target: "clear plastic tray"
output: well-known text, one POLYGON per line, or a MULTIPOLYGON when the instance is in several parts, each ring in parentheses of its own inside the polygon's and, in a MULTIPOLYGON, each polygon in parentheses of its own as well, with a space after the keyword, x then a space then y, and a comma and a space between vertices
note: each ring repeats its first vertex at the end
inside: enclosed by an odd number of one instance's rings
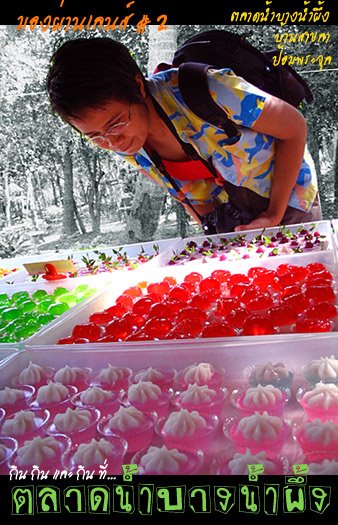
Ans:
MULTIPOLYGON (((302 416, 303 412, 296 400, 296 392, 306 381, 303 374, 304 366, 311 360, 337 353, 337 337, 332 336, 328 338, 314 337, 302 342, 302 337, 292 341, 282 339, 268 342, 258 341, 254 344, 237 344, 233 342, 228 343, 216 341, 211 345, 206 341, 179 341, 173 346, 160 342, 156 344, 156 351, 146 346, 141 352, 138 344, 133 344, 126 348, 116 347, 105 350, 93 347, 82 350, 72 348, 65 350, 59 347, 45 347, 43 352, 37 349, 30 349, 12 356, 4 363, 0 364, 0 388, 11 385, 11 381, 31 362, 44 367, 51 367, 57 370, 65 365, 91 368, 93 372, 105 367, 109 364, 131 368, 134 373, 150 366, 154 368, 169 365, 178 372, 197 363, 209 363, 217 370, 224 369, 224 385, 230 393, 233 389, 243 386, 249 387, 246 374, 247 368, 269 362, 274 363, 282 362, 293 375, 291 387, 291 399, 287 405, 284 416, 288 423, 302 416)), ((217 472, 215 462, 224 455, 234 454, 235 450, 225 440, 221 430, 226 418, 239 414, 228 400, 220 417, 220 428, 206 452, 207 458, 202 474, 217 472)), ((283 446, 283 456, 287 455, 289 464, 304 462, 300 450, 291 438, 283 446)), ((159 446, 158 438, 155 438, 154 444, 159 446)))
MULTIPOLYGON (((99 296, 107 285, 111 280, 110 274, 100 274, 102 275, 85 278, 79 278, 69 279, 65 284, 64 280, 60 281, 56 281, 21 284, 16 287, 13 285, 4 285, 0 286, 0 294, 5 293, 11 296, 13 294, 19 291, 26 291, 31 295, 37 290, 41 289, 45 290, 48 294, 52 294, 56 288, 61 286, 73 291, 79 284, 87 284, 97 290, 93 295, 74 306, 50 323, 30 337, 15 344, 20 348, 23 348, 26 343, 29 344, 32 338, 48 327, 52 329, 55 323, 63 323, 68 317, 73 315, 78 308, 85 308, 88 303, 99 296)), ((0 343, 0 348, 9 346, 9 343, 0 343)))
POLYGON ((247 251, 244 259, 240 248, 238 248, 238 253, 232 252, 227 256, 226 252, 218 252, 225 255, 227 259, 220 261, 219 257, 213 258, 209 256, 201 257, 193 261, 188 259, 170 266, 169 261, 173 255, 180 254, 186 247, 189 242, 193 241, 200 247, 204 241, 209 240, 221 245, 220 239, 225 239, 232 240, 236 238, 240 235, 245 235, 246 240, 251 241, 259 235, 263 235, 270 238, 280 231, 281 227, 268 228, 265 230, 249 230, 246 232, 234 232, 215 235, 190 237, 179 240, 172 248, 161 255, 156 259, 156 263, 160 266, 167 266, 172 268, 178 265, 182 265, 196 266, 200 265, 202 260, 212 265, 221 264, 229 270, 233 264, 245 267, 246 264, 256 265, 264 261, 277 260, 279 265, 287 260, 291 257, 300 261, 297 264, 303 264, 302 260, 306 260, 309 255, 317 254, 317 261, 327 264, 334 263, 336 259, 335 246, 330 221, 320 221, 313 223, 309 223, 290 225, 282 227, 294 234, 301 228, 309 230, 314 227, 318 232, 326 237, 325 249, 319 249, 305 250, 301 253, 291 253, 279 254, 273 257, 268 256, 267 251, 263 253, 257 253, 253 249, 248 257, 247 251))
MULTIPOLYGON (((134 272, 119 274, 120 278, 111 285, 106 287, 105 291, 83 305, 78 305, 77 309, 65 319, 57 320, 30 338, 28 346, 56 344, 59 339, 69 336, 75 325, 88 322, 89 316, 93 313, 103 310, 113 305, 118 296, 122 294, 126 289, 144 281, 149 283, 158 282, 166 276, 174 276, 179 284, 190 271, 198 271, 205 277, 209 276, 214 269, 220 269, 225 267, 222 263, 212 264, 201 264, 190 267, 189 265, 157 267, 145 265, 134 272)), ((289 263, 297 265, 304 265, 318 261, 323 262, 332 273, 337 283, 338 270, 333 251, 306 254, 301 258, 296 256, 284 257, 282 262, 279 257, 273 257, 260 261, 258 265, 273 269, 282 263, 289 263)), ((227 338, 228 341, 234 340, 241 345, 245 340, 254 341, 263 337, 267 340, 282 337, 282 334, 269 336, 244 336, 227 338)), ((250 267, 257 266, 257 260, 246 260, 240 268, 234 263, 228 268, 234 273, 247 272, 250 267)), ((298 338, 301 334, 286 334, 287 338, 298 338)), ((176 345, 178 341, 174 340, 168 344, 176 345)), ((139 343, 141 347, 152 342, 139 343)), ((97 343, 96 346, 104 345, 107 343, 97 343)), ((124 342, 123 347, 132 343, 124 342)), ((309 334, 303 337, 310 337, 314 334, 309 334)), ((215 338, 209 340, 214 344, 215 338)))
MULTIPOLYGON (((70 258, 82 268, 85 266, 82 261, 82 257, 98 259, 98 254, 94 252, 103 252, 108 256, 112 256, 112 260, 116 260, 116 255, 114 251, 120 251, 127 254, 128 258, 133 259, 139 255, 142 250, 148 255, 152 255, 156 253, 153 246, 157 244, 160 254, 165 252, 177 243, 180 238, 174 238, 156 241, 152 241, 127 245, 113 246, 101 246, 94 249, 72 251, 70 250, 57 253, 37 255, 11 259, 1 261, 6 268, 19 268, 17 271, 0 279, 0 286, 9 282, 16 287, 22 284, 31 284, 30 276, 22 266, 26 263, 45 261, 62 260, 70 258)), ((74 279, 79 279, 95 277, 102 274, 110 276, 115 274, 114 270, 112 273, 108 272, 104 272, 94 275, 81 275, 77 278, 68 278, 59 281, 62 286, 67 286, 68 282, 74 279)), ((43 279, 39 278, 37 282, 44 283, 43 279)), ((156 258, 146 263, 152 263, 156 258)))

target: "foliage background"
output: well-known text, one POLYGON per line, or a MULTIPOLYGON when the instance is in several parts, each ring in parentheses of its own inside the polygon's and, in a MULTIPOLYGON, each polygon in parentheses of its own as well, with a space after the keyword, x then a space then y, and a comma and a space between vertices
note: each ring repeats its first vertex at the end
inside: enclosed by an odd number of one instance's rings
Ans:
MULTIPOLYGON (((93 31, 74 32, 29 30, 17 31, 15 26, 0 26, 0 184, 0 258, 55 249, 88 247, 98 245, 114 245, 197 233, 200 229, 163 190, 137 176, 135 172, 111 154, 94 148, 87 142, 82 140, 67 126, 51 113, 45 89, 45 80, 51 55, 66 39, 93 36, 93 31)), ((338 54, 338 26, 210 26, 171 26, 160 34, 153 25, 140 35, 133 26, 110 33, 95 29, 95 36, 111 36, 127 45, 145 74, 157 63, 172 55, 178 45, 198 31, 216 28, 223 28, 246 35, 249 41, 263 50, 276 49, 275 34, 298 33, 330 33, 329 41, 325 44, 316 42, 285 44, 282 52, 294 55, 332 55, 331 71, 320 71, 316 63, 295 67, 309 83, 315 97, 314 103, 301 108, 308 121, 308 143, 317 168, 324 219, 338 217, 338 161, 337 156, 338 122, 337 64, 338 54)))

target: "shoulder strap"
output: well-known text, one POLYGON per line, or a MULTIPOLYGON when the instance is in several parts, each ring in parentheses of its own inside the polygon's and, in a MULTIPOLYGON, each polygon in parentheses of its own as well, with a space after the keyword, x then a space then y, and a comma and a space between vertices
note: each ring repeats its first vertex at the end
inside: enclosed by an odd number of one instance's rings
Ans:
POLYGON ((207 72, 212 66, 205 64, 189 62, 180 65, 178 69, 179 88, 184 100, 190 109, 199 117, 218 128, 223 129, 229 138, 238 137, 238 131, 236 126, 228 117, 225 110, 215 103, 210 93, 207 81, 207 72))

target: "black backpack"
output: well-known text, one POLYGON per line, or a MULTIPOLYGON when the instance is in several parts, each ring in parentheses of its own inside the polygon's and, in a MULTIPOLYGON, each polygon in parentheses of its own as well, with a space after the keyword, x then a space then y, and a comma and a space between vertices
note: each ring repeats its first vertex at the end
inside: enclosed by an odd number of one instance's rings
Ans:
MULTIPOLYGON (((272 57, 278 52, 274 51, 262 52, 246 41, 243 36, 223 30, 214 30, 201 33, 189 39, 179 47, 174 55, 172 66, 177 67, 179 72, 179 87, 184 100, 190 109, 199 117, 209 123, 224 130, 228 137, 238 136, 236 125, 228 119, 226 112, 215 103, 210 94, 207 83, 207 71, 211 68, 230 68, 236 74, 262 90, 289 103, 295 107, 299 106, 304 98, 307 102, 313 102, 313 96, 306 82, 289 65, 279 66, 273 66, 272 57)), ((159 64, 156 70, 164 70, 172 67, 167 64, 159 64)))

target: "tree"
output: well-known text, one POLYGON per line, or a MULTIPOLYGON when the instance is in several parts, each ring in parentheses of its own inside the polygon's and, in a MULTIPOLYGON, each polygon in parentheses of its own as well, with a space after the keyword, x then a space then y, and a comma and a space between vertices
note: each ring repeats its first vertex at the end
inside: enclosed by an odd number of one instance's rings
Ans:
MULTIPOLYGON (((127 223, 128 238, 130 242, 136 242, 153 239, 157 229, 165 195, 165 190, 147 178, 139 178, 137 182, 135 194, 127 223)), ((166 31, 158 31, 157 26, 149 26, 149 46, 148 73, 151 74, 154 70, 157 64, 161 62, 171 62, 172 58, 177 46, 177 30, 175 26, 169 26, 166 31)))

